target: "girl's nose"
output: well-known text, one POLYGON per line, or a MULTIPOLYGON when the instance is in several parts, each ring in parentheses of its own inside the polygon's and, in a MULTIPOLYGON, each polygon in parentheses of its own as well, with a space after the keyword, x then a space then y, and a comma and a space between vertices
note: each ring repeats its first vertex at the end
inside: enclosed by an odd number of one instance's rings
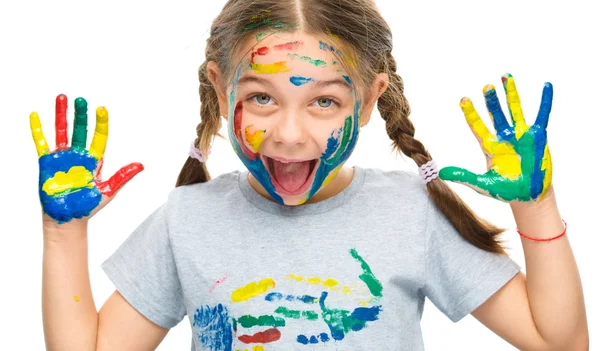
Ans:
POLYGON ((293 145, 305 143, 307 140, 307 134, 304 126, 301 120, 301 116, 293 113, 288 113, 280 118, 275 126, 272 135, 274 141, 278 143, 289 145, 293 145))

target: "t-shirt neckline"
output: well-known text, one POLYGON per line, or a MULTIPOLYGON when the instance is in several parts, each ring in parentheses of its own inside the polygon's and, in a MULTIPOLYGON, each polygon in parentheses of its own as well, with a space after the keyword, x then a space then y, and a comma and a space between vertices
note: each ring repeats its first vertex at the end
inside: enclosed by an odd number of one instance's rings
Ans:
POLYGON ((265 198, 254 190, 249 183, 248 179, 249 171, 247 170, 239 172, 238 183, 241 191, 244 196, 252 205, 261 210, 278 215, 291 216, 298 216, 322 213, 333 209, 342 205, 359 191, 364 182, 365 174, 365 169, 354 165, 354 175, 349 185, 339 193, 327 199, 314 203, 305 204, 296 206, 288 206, 269 200, 265 198))

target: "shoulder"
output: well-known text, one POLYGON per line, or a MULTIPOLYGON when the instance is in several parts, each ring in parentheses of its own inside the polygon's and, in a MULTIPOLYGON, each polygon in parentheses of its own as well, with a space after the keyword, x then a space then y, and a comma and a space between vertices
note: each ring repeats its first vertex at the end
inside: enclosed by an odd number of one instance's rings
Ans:
POLYGON ((226 206, 232 198, 241 196, 238 183, 240 171, 233 171, 222 174, 206 182, 176 187, 170 191, 166 204, 167 210, 171 216, 179 217, 184 216, 189 217, 196 213, 210 211, 219 211, 220 207, 226 206))

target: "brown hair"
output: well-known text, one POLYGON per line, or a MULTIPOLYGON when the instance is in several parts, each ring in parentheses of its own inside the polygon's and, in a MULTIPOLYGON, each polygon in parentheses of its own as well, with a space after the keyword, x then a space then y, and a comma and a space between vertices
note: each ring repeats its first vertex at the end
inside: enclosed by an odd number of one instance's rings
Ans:
MULTIPOLYGON (((201 111, 201 121, 197 127, 196 145, 202 150, 208 150, 211 141, 217 134, 221 126, 221 122, 216 92, 207 75, 207 62, 214 60, 225 75, 231 77, 234 68, 232 64, 234 55, 248 37, 268 29, 283 31, 294 31, 299 29, 316 36, 323 36, 343 47, 348 55, 341 62, 358 86, 369 87, 378 73, 387 73, 390 80, 389 86, 377 102, 380 113, 386 124, 386 130, 396 149, 412 159, 419 167, 432 159, 423 144, 414 137, 415 129, 409 117, 410 108, 405 96, 403 79, 396 73, 396 62, 391 52, 393 47, 391 30, 372 0, 229 0, 212 25, 206 48, 206 61, 199 68, 201 111)), ((486 251, 502 254, 506 254, 499 238, 502 230, 477 216, 443 180, 435 179, 427 184, 427 192, 439 210, 445 215, 456 230, 471 244, 486 251)), ((177 180, 176 186, 205 182, 210 179, 206 164, 188 157, 177 180)))

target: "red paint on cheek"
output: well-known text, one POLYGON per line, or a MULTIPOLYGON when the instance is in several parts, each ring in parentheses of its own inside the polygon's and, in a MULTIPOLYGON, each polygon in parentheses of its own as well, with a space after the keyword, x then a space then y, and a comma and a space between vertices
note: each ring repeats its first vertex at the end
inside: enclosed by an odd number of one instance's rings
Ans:
POLYGON ((240 100, 235 107, 234 118, 234 133, 237 140, 242 150, 247 156, 251 160, 255 160, 258 154, 249 149, 244 142, 242 135, 242 125, 243 105, 240 100))

